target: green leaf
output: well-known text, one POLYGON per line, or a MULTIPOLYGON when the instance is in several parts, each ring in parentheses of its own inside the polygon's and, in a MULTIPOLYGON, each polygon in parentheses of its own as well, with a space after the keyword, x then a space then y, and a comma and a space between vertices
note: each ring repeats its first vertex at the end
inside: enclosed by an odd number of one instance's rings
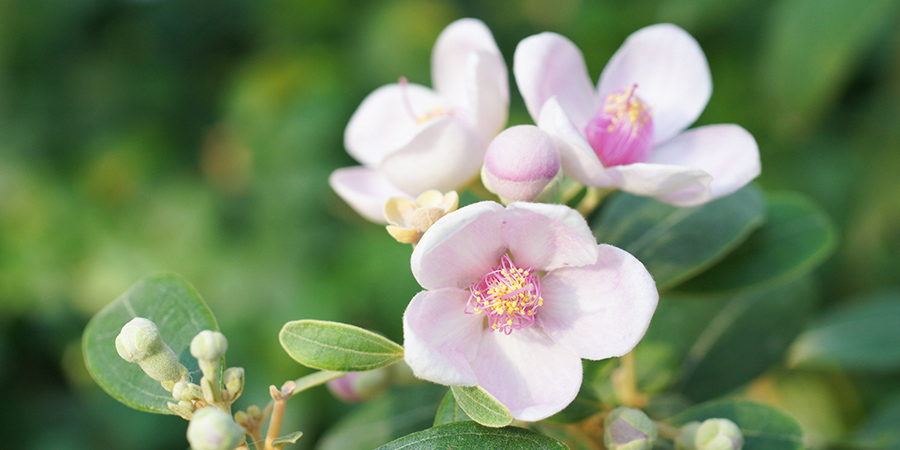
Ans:
POLYGON ((772 123, 783 126, 778 131, 785 133, 804 127, 823 112, 829 110, 828 105, 840 95, 840 90, 867 54, 867 50, 896 22, 900 3, 895 0, 871 0, 864 2, 853 0, 781 0, 771 7, 767 41, 762 56, 762 79, 777 109, 784 112, 772 123))
POLYGON ((801 331, 803 324, 798 318, 806 317, 813 308, 813 292, 806 278, 785 284, 763 289, 743 291, 732 295, 719 305, 711 304, 709 308, 718 308, 717 312, 707 324, 688 352, 683 362, 681 384, 683 393, 696 401, 704 401, 728 392, 760 375, 772 365, 781 360, 788 346, 801 331))
POLYGON ((506 449, 535 450, 566 449, 565 445, 551 438, 526 429, 516 427, 496 428, 485 427, 473 422, 467 421, 447 424, 438 426, 403 437, 378 448, 377 450, 434 450, 457 449, 480 450, 506 449))
POLYGON ((454 396, 452 390, 448 390, 440 404, 434 420, 434 426, 442 425, 448 423, 472 420, 459 405, 456 401, 454 396))
POLYGON ((160 383, 147 376, 137 364, 128 363, 119 356, 115 347, 115 340, 124 325, 136 316, 150 319, 157 325, 164 340, 179 358, 180 362, 193 372, 199 370, 196 360, 189 354, 190 341, 202 330, 219 330, 212 312, 192 286, 181 277, 171 274, 160 274, 144 278, 94 316, 86 327, 83 338, 83 349, 86 366, 93 377, 112 397, 133 408, 154 413, 173 414, 167 407, 167 402, 173 402, 172 395, 161 387, 160 383))
POLYGON ((668 420, 671 425, 679 427, 693 421, 703 421, 710 418, 723 418, 728 419, 738 425, 742 432, 744 439, 744 450, 797 450, 805 448, 803 441, 803 430, 796 420, 785 412, 770 406, 741 400, 730 400, 713 402, 696 406, 668 420))
POLYGON ((867 418, 850 438, 851 443, 846 448, 891 449, 900 448, 900 397, 894 396, 882 404, 867 418))
POLYGON ((346 375, 346 372, 323 371, 319 371, 305 376, 295 381, 295 386, 290 395, 295 395, 305 390, 328 382, 346 375))
POLYGON ((823 262, 833 252, 837 240, 834 226, 828 216, 819 207, 803 196, 791 192, 770 195, 766 222, 759 228, 736 250, 715 266, 679 287, 682 292, 706 292, 741 289, 757 285, 783 282, 806 274, 823 262))
POLYGON ((317 444, 318 450, 370 450, 398 438, 430 427, 439 403, 446 392, 446 387, 428 383, 429 384, 394 387, 385 394, 377 397, 358 406, 327 430, 317 444))
POLYGON ((286 323, 278 336, 282 346, 292 358, 304 365, 317 369, 344 372, 373 370, 400 361, 403 357, 403 347, 373 332, 354 326, 340 323, 314 320, 299 320, 286 323))
POLYGON ((471 387, 463 386, 452 386, 451 391, 460 407, 465 411, 467 415, 480 424, 489 427, 503 427, 511 423, 513 418, 509 410, 501 403, 489 393, 481 387, 476 385, 471 387))
POLYGON ((277 438, 272 441, 272 446, 277 449, 280 449, 289 444, 294 444, 304 434, 298 431, 287 435, 283 436, 277 438))
POLYGON ((805 330, 791 347, 789 354, 789 363, 793 366, 821 368, 837 367, 857 371, 900 371, 900 297, 900 291, 895 290, 871 295, 867 297, 830 311, 805 330))
POLYGON ((599 241, 620 247, 637 257, 654 277, 660 289, 666 289, 690 278, 710 266, 740 244, 752 231, 762 223, 765 206, 761 194, 755 186, 750 185, 733 194, 698 207, 680 208, 664 204, 649 198, 619 193, 606 204, 592 229, 599 241))

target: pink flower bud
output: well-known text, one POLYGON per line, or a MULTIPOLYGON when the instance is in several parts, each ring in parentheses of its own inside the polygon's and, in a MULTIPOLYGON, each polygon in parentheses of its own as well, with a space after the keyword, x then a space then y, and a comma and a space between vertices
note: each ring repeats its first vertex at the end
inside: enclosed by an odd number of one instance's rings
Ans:
POLYGON ((482 170, 482 180, 487 188, 498 195, 506 204, 515 201, 530 201, 538 198, 558 175, 560 171, 560 162, 558 152, 551 139, 545 132, 534 126, 528 125, 521 125, 508 128, 502 132, 493 140, 488 148, 482 170))

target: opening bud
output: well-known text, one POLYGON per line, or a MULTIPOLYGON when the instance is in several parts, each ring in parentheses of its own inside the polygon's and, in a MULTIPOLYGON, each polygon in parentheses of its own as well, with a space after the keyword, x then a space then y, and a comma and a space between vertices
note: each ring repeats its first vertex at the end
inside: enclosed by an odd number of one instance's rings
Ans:
POLYGON ((549 135, 535 126, 529 125, 512 126, 497 135, 488 147, 481 173, 482 181, 487 189, 496 194, 507 204, 516 201, 531 201, 552 194, 558 183, 554 182, 560 175, 560 161, 558 152, 549 135))
POLYGON ((657 437, 657 428, 655 423, 641 410, 624 407, 620 407, 610 412, 606 417, 604 424, 604 442, 607 449, 612 450, 651 450, 657 437))
POLYGON ((245 441, 243 428, 235 422, 231 416, 215 407, 207 407, 194 412, 187 429, 187 438, 193 450, 232 450, 245 441))
POLYGON ((392 198, 387 201, 384 207, 384 216, 388 223, 387 230, 398 242, 411 244, 415 245, 432 225, 445 215, 457 209, 459 200, 458 194, 454 191, 450 191, 444 194, 436 190, 430 190, 420 194, 415 201, 405 198, 392 198))
POLYGON ((245 372, 243 368, 239 367, 233 367, 227 369, 224 373, 223 380, 229 402, 238 398, 241 394, 243 390, 245 382, 245 372))

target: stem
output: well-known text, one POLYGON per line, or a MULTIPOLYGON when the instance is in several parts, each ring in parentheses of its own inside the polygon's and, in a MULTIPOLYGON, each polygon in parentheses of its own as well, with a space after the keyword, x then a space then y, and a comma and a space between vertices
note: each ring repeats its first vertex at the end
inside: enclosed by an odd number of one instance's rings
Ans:
POLYGON ((265 450, 274 450, 273 441, 279 437, 281 425, 283 420, 286 402, 285 396, 274 385, 270 387, 270 393, 274 401, 274 407, 272 412, 265 442, 265 450))
POLYGON ((659 436, 674 441, 679 437, 680 433, 680 429, 661 422, 657 422, 656 424, 659 436))
POLYGON ((605 197, 615 190, 611 188, 600 188, 588 187, 585 196, 579 203, 575 209, 584 216, 586 216, 594 210, 602 201, 605 197))
POLYGON ((636 408, 641 408, 647 405, 647 397, 638 392, 636 370, 634 352, 632 351, 620 358, 620 368, 614 376, 613 380, 616 387, 616 392, 619 399, 625 406, 636 408))

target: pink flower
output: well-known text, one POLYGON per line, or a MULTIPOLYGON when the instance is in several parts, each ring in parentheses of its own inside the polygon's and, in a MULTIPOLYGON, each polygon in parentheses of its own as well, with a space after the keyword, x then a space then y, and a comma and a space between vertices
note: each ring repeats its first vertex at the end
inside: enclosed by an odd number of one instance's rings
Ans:
POLYGON ((405 359, 417 377, 445 385, 480 385, 510 409, 514 418, 526 421, 541 420, 561 410, 575 398, 582 381, 581 357, 595 360, 624 355, 641 340, 655 311, 658 295, 654 281, 641 263, 627 252, 608 245, 598 245, 583 217, 564 205, 513 203, 506 208, 494 202, 480 202, 448 214, 427 231, 412 254, 412 272, 424 290, 412 299, 403 316, 405 359))
POLYGON ((760 174, 759 148, 752 136, 740 126, 730 124, 705 126, 683 131, 699 117, 710 98, 712 87, 708 64, 699 44, 687 32, 672 24, 660 24, 644 28, 632 34, 614 55, 603 71, 596 90, 590 81, 582 54, 572 42, 556 33, 543 33, 524 39, 517 47, 514 58, 514 75, 529 112, 538 125, 552 136, 559 151, 563 170, 568 176, 586 185, 598 187, 615 187, 639 195, 650 196, 667 203, 680 206, 696 205, 734 192, 760 174))
POLYGON ((427 190, 435 189, 444 192, 460 188, 478 175, 487 145, 506 123, 509 96, 507 68, 490 31, 482 22, 474 19, 462 19, 450 24, 437 39, 432 56, 432 73, 434 90, 401 79, 399 83, 385 86, 374 91, 365 99, 351 118, 345 131, 345 145, 348 151, 362 166, 339 169, 332 173, 329 181, 333 189, 361 215, 375 222, 386 223, 382 211, 385 202, 392 197, 414 198, 427 190))

